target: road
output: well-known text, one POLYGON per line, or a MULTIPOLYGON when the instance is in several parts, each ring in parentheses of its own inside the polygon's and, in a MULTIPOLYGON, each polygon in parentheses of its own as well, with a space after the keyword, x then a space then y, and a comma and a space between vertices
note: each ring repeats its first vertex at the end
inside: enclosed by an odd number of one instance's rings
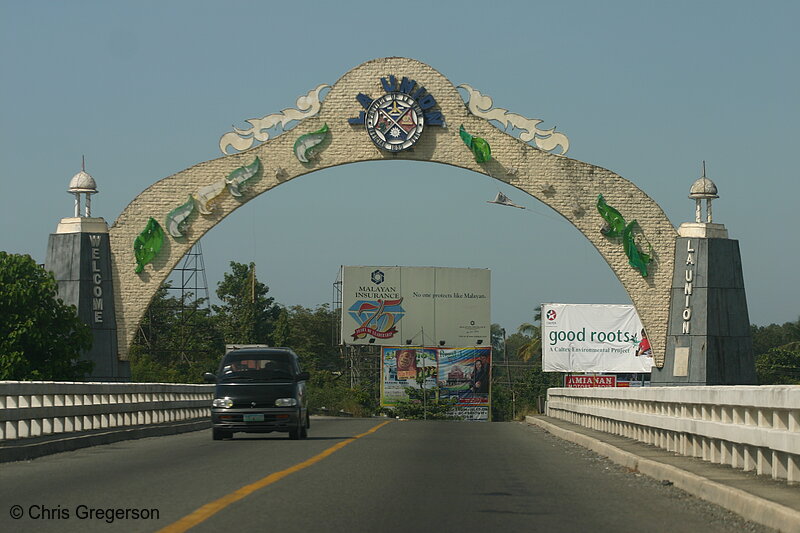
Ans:
POLYGON ((0 531, 156 531, 169 526, 176 532, 191 527, 191 531, 369 531, 404 532, 424 530, 467 532, 511 531, 690 532, 765 531, 725 511, 658 482, 620 468, 590 452, 523 424, 416 421, 387 421, 380 419, 313 419, 309 440, 291 441, 283 434, 239 435, 232 441, 212 441, 210 430, 113 444, 44 457, 31 461, 0 465, 0 531), (127 518, 107 518, 97 513, 126 508, 141 511, 137 518, 130 510, 127 518), (11 516, 18 511, 23 516, 15 521, 11 516))

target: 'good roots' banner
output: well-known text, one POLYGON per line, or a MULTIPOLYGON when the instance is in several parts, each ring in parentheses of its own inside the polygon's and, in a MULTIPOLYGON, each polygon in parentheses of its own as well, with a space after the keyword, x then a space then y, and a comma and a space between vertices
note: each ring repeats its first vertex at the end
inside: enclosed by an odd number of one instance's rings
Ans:
POLYGON ((634 307, 629 305, 555 304, 542 304, 542 351, 544 371, 571 372, 602 372, 649 373, 653 364, 652 351, 644 329, 634 307))

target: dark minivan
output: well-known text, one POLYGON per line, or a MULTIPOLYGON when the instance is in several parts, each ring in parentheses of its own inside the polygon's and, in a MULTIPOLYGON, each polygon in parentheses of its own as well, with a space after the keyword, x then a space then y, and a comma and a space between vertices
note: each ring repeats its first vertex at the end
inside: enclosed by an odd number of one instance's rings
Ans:
POLYGON ((275 431, 288 433, 290 439, 306 438, 310 423, 306 395, 306 382, 309 378, 308 372, 301 372, 298 357, 291 349, 261 346, 230 346, 216 374, 208 373, 204 374, 205 381, 216 383, 211 412, 214 440, 231 438, 235 432, 264 433, 275 431))

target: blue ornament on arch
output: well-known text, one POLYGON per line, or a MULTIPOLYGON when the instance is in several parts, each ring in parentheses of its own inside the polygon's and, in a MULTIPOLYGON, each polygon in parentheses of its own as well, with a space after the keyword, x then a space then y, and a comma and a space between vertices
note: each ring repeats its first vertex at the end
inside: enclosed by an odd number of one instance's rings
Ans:
POLYGON ((375 145, 384 150, 394 152, 410 149, 421 136, 425 126, 444 126, 445 122, 440 110, 435 109, 438 105, 434 96, 416 81, 407 77, 402 77, 399 82, 394 75, 380 78, 382 87, 386 92, 383 96, 374 99, 361 92, 355 97, 365 110, 360 112, 358 116, 347 120, 352 125, 364 125, 369 136, 375 145))

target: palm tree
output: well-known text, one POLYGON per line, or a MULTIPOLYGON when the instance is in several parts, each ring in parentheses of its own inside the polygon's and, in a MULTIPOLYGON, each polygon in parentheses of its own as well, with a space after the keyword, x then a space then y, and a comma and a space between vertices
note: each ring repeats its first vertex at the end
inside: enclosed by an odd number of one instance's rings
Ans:
POLYGON ((522 345, 518 350, 517 355, 522 361, 527 361, 533 358, 541 356, 541 327, 534 324, 541 322, 541 306, 537 306, 534 310, 534 323, 524 323, 519 326, 518 332, 530 338, 530 341, 522 345))
POLYGON ((505 331, 500 324, 493 323, 490 327, 490 342, 492 349, 494 353, 499 354, 503 352, 505 339, 505 331))

